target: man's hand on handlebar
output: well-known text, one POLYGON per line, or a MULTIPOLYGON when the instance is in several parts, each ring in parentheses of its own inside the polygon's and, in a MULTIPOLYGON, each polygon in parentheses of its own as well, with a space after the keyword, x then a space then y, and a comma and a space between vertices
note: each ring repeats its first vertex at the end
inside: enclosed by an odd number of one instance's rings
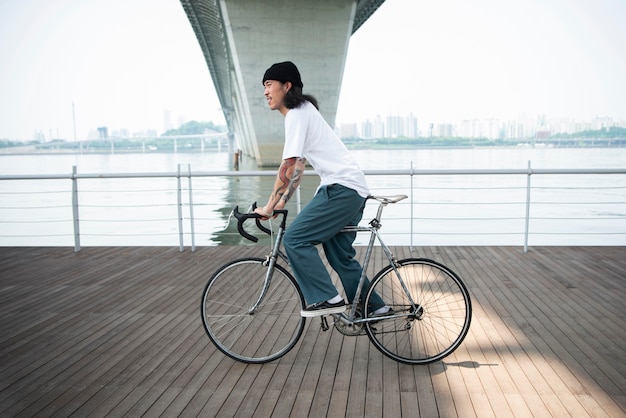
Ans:
POLYGON ((271 218, 276 218, 277 214, 274 214, 274 211, 268 212, 265 209, 265 207, 258 207, 254 209, 254 213, 260 215, 262 220, 267 220, 271 218))
POLYGON ((277 211, 284 209, 285 203, 287 202, 285 202, 281 199, 276 205, 273 210, 269 210, 268 211, 267 206, 263 207, 258 207, 254 209, 254 213, 256 213, 261 216, 262 221, 263 220, 267 220, 271 218, 274 219, 277 217, 277 211))
POLYGON ((258 229, 267 234, 272 236, 272 231, 261 224, 261 220, 268 220, 270 217, 277 218, 279 214, 283 216, 280 226, 280 228, 285 228, 288 211, 284 209, 284 204, 280 205, 280 208, 276 208, 271 215, 263 210, 266 208, 260 208, 256 207, 256 202, 251 206, 252 212, 244 213, 239 212, 237 205, 232 212, 233 216, 237 219, 237 228, 240 235, 256 243, 259 239, 251 235, 246 232, 243 227, 244 222, 249 219, 255 219, 255 223, 258 229))

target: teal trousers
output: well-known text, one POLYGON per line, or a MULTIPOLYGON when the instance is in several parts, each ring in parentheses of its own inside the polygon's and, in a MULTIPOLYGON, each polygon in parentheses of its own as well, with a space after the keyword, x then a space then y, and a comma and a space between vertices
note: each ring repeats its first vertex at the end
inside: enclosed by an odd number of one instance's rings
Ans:
MULTIPOLYGON (((362 270, 360 263, 355 257, 356 251, 352 245, 356 237, 356 232, 344 233, 339 232, 347 225, 358 225, 361 220, 366 199, 362 197, 354 190, 337 184, 322 187, 288 227, 284 237, 283 244, 293 271, 307 303, 311 304, 328 300, 337 295, 337 291, 319 255, 317 245, 322 245, 326 257, 330 265, 340 277, 348 302, 352 302, 355 296, 362 270)), ((384 306, 384 302, 376 294, 373 309, 384 306)), ((364 298, 369 285, 368 281, 360 297, 364 298)))

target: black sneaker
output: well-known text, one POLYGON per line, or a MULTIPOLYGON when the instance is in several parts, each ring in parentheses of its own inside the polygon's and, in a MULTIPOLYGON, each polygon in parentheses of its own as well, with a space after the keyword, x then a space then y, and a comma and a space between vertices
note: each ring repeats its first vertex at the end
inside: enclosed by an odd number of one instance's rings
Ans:
POLYGON ((307 306, 303 311, 302 309, 300 313, 302 317, 313 317, 326 315, 331 314, 336 314, 344 312, 346 309, 345 302, 342 298, 342 300, 336 303, 330 303, 327 301, 317 303, 307 306))

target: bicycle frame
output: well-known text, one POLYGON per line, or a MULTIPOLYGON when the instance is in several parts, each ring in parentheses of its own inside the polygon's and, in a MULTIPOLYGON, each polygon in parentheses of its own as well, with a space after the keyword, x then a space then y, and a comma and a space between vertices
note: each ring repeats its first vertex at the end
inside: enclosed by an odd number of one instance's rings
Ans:
MULTIPOLYGON (((398 269, 395 257, 378 232, 382 225, 380 221, 384 207, 390 203, 394 203, 408 197, 402 194, 391 198, 370 196, 368 199, 378 200, 379 206, 375 218, 371 220, 367 226, 347 226, 342 229, 340 233, 355 232, 370 232, 369 241, 363 261, 361 274, 354 299, 348 314, 332 314, 337 319, 349 325, 381 320, 377 318, 356 318, 361 299, 361 295, 367 278, 367 270, 375 242, 378 241, 383 251, 402 287, 412 307, 411 311, 416 313, 419 307, 413 299, 398 269)), ((282 217, 271 251, 266 257, 266 265, 268 266, 262 291, 254 305, 249 309, 248 313, 254 313, 266 295, 270 285, 275 265, 280 257, 290 266, 288 258, 281 250, 282 240, 286 230, 287 210, 281 210, 274 213, 282 217)), ((273 232, 261 224, 259 215, 252 213, 240 214, 237 207, 232 212, 238 220, 238 229, 241 235, 255 242, 257 238, 245 232, 242 226, 244 220, 250 218, 255 218, 257 227, 271 236, 273 232)), ((408 314, 394 314, 394 317, 412 316, 412 312, 408 314)))
MULTIPOLYGON (((349 226, 344 228, 341 232, 370 232, 370 237, 369 242, 363 259, 361 276, 357 288, 348 316, 344 314, 333 316, 341 320, 345 319, 347 324, 357 324, 372 321, 378 321, 378 318, 364 318, 356 319, 357 310, 361 301, 361 296, 367 277, 367 270, 373 249, 375 241, 378 241, 385 256, 389 262, 405 293, 410 302, 413 311, 417 311, 418 307, 411 295, 397 267, 398 267, 395 257, 389 248, 384 242, 378 231, 382 225, 379 222, 382 209, 386 204, 380 202, 379 210, 376 218, 370 221, 370 227, 356 226, 349 226)), ((396 314, 392 317, 412 316, 410 314, 396 314)))

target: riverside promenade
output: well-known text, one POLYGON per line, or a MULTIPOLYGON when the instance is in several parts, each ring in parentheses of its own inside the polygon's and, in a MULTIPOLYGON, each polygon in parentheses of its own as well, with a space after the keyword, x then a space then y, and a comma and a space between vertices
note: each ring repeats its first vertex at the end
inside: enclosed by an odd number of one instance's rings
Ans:
MULTIPOLYGON (((302 339, 291 352, 277 361, 262 365, 245 365, 225 357, 210 342, 203 329, 199 313, 201 293, 210 274, 225 262, 238 257, 263 255, 265 249, 252 246, 199 247, 196 252, 170 247, 87 247, 76 253, 70 248, 0 247, 0 417, 140 417, 234 417, 403 417, 626 417, 626 247, 531 247, 527 254, 519 247, 456 246, 436 247, 391 247, 398 258, 425 257, 440 261, 455 270, 469 287, 473 303, 473 317, 468 336, 458 350, 442 361, 424 367, 395 363, 376 350, 365 336, 348 338, 335 330, 321 331, 319 320, 309 320, 302 339)), ((377 252, 373 257, 372 269, 381 268, 382 256, 377 252)))

